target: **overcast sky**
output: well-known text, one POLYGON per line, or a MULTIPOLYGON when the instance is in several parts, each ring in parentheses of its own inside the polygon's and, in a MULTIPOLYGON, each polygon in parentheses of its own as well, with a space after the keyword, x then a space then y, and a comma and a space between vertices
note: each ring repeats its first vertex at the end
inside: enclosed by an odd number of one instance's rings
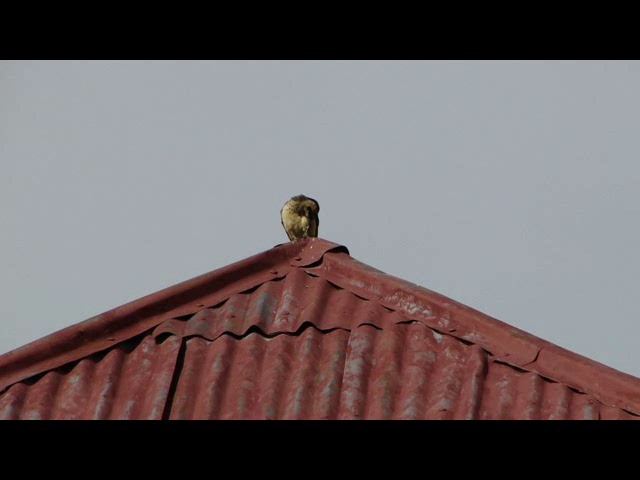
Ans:
POLYGON ((638 211, 640 204, 640 63, 612 61, 290 62, 0 61, 0 354, 150 293, 268 249, 287 240, 279 219, 280 206, 292 195, 303 193, 320 201, 320 237, 346 245, 354 257, 381 270, 429 288, 554 343, 628 373, 640 376, 640 307, 635 290, 640 276, 638 211))

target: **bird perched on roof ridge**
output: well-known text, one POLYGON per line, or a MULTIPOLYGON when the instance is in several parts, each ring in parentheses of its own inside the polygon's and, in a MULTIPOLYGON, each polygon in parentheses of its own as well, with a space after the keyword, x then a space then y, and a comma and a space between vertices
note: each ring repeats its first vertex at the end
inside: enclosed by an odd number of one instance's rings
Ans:
POLYGON ((320 207, 317 201, 302 194, 293 197, 285 203, 280 212, 282 224, 290 240, 293 241, 305 237, 317 237, 318 233, 319 219, 318 215, 320 207))

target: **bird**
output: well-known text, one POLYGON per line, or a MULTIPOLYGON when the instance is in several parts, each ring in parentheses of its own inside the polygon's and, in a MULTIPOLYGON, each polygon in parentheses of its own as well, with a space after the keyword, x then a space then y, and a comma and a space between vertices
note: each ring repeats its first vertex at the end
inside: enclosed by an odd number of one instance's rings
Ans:
POLYGON ((294 241, 304 237, 317 237, 318 233, 319 219, 318 214, 320 209, 318 201, 301 194, 293 197, 285 203, 280 212, 281 218, 281 222, 290 241, 294 241))

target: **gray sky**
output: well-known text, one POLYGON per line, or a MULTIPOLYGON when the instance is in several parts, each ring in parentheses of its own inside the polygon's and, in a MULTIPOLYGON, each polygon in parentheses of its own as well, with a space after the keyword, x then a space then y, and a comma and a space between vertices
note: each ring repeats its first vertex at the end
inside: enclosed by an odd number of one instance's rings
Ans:
POLYGON ((0 62, 0 353, 160 289, 268 249, 287 240, 279 219, 280 206, 293 194, 304 193, 320 202, 320 237, 346 245, 354 257, 377 268, 436 291, 554 343, 640 377, 640 305, 633 294, 640 271, 638 211, 640 203, 640 63, 611 61, 329 62, 186 62, 100 61, 0 62))

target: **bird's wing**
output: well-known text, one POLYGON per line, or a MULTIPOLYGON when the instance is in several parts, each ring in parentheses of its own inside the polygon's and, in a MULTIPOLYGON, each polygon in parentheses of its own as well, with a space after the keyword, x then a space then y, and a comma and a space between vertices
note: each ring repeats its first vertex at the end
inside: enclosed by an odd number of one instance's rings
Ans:
POLYGON ((294 239, 287 229, 284 223, 284 221, 282 213, 284 209, 284 207, 283 207, 280 212, 281 219, 281 223, 290 241, 293 241, 294 239))
POLYGON ((313 215, 310 219, 309 227, 308 232, 308 236, 313 237, 318 237, 319 218, 317 215, 313 215))

